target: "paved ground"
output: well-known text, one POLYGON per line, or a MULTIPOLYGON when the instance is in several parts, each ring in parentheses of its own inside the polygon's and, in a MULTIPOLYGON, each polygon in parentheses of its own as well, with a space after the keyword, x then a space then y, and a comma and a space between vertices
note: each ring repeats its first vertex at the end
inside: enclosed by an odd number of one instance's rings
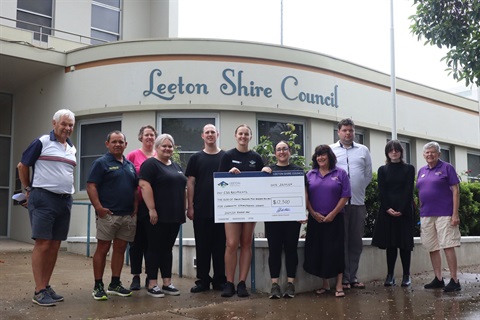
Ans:
MULTIPOLYGON (((368 282, 366 290, 348 290, 344 299, 336 298, 332 295, 317 296, 313 293, 303 293, 292 299, 269 300, 267 293, 256 293, 247 298, 221 298, 219 292, 211 291, 192 295, 189 290, 193 283, 192 279, 174 277, 173 282, 183 293, 177 297, 153 298, 147 295, 145 289, 137 292, 130 298, 112 297, 107 301, 96 301, 90 296, 93 284, 92 259, 62 251, 60 254, 51 284, 57 292, 65 296, 65 300, 54 307, 41 307, 34 305, 31 301, 34 286, 31 271, 31 245, 12 241, 0 240, 0 319, 172 319, 177 320, 200 319, 230 319, 234 320, 253 319, 368 319, 480 319, 480 266, 462 267, 460 277, 463 288, 459 293, 447 294, 437 290, 423 290, 423 284, 431 280, 431 274, 423 274, 413 275, 413 287, 405 289, 400 287, 384 288, 382 282, 368 282)), ((126 285, 130 282, 129 268, 125 267, 121 278, 126 285)), ((108 269, 105 276, 111 276, 108 269)))

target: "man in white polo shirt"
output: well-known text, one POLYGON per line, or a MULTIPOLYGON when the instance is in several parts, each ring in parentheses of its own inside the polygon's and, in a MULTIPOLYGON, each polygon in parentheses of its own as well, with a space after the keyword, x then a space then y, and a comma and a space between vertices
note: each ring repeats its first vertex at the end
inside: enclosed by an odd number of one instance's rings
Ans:
POLYGON ((349 118, 341 120, 338 124, 338 131, 339 141, 334 144, 330 145, 337 158, 337 166, 343 169, 347 172, 350 179, 351 189, 351 198, 345 207, 344 223, 345 229, 345 240, 344 244, 345 256, 345 269, 343 275, 343 285, 344 289, 355 288, 361 289, 366 288, 364 284, 357 279, 357 272, 360 258, 363 248, 362 238, 364 233, 366 210, 365 203, 365 191, 372 178, 372 165, 370 153, 367 147, 354 141, 355 135, 355 126, 353 121, 349 118))
POLYGON ((69 138, 73 131, 76 116, 70 110, 62 109, 55 113, 52 121, 53 129, 50 133, 35 139, 23 153, 21 160, 17 166, 19 178, 26 192, 27 201, 32 231, 32 237, 35 241, 32 257, 32 267, 35 284, 35 291, 32 301, 41 306, 53 306, 57 303, 64 300, 62 296, 57 294, 50 285, 50 281, 56 262, 58 253, 62 240, 66 240, 68 234, 72 202, 72 194, 74 193, 73 174, 76 163, 76 149, 69 138), (30 180, 30 167, 32 167, 32 176, 30 180))

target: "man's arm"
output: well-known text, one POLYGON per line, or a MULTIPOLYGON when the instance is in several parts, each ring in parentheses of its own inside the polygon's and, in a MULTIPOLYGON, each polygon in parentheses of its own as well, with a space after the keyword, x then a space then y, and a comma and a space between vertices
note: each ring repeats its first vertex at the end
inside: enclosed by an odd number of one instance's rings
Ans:
POLYGON ((17 166, 18 172, 19 177, 20 181, 24 188, 30 186, 30 167, 25 165, 21 162, 19 162, 17 166))
POLYGON ((99 199, 98 191, 95 183, 87 183, 87 193, 92 204, 93 205, 98 216, 102 218, 106 216, 108 214, 113 214, 108 208, 104 208, 101 203, 99 199))
POLYGON ((187 182, 187 217, 191 220, 195 219, 194 218, 194 211, 193 206, 194 192, 195 184, 196 180, 194 176, 189 176, 187 182))

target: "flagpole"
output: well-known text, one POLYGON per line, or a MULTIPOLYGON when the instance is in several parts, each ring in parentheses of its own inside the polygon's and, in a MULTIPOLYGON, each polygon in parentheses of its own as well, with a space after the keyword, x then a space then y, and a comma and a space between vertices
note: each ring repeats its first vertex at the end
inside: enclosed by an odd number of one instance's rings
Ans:
POLYGON ((395 56, 394 33, 394 7, 393 0, 390 0, 390 12, 391 20, 390 35, 391 67, 391 89, 392 111, 393 115, 392 132, 392 139, 395 140, 397 139, 397 119, 396 96, 396 84, 395 61, 395 56))
POLYGON ((281 15, 281 19, 280 23, 281 21, 280 32, 280 43, 283 47, 283 0, 281 0, 281 10, 280 10, 281 15))

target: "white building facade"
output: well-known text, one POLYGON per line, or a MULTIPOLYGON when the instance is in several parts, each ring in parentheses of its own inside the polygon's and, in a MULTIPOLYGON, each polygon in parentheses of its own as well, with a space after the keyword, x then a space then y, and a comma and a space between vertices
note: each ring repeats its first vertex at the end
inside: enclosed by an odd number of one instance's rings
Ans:
MULTIPOLYGON (((19 18, 28 19, 44 6, 22 8, 22 1, 3 0, 0 6, 0 108, 2 115, 0 122, 0 236, 25 241, 30 240, 30 227, 27 211, 10 200, 13 193, 21 188, 15 171, 23 151, 34 138, 51 130, 51 116, 60 108, 70 108, 76 115, 76 125, 72 138, 78 149, 74 200, 79 205, 74 206, 69 236, 85 236, 87 228, 86 206, 80 204, 89 202, 84 185, 93 159, 106 152, 104 142, 108 131, 119 129, 125 133, 129 143, 127 152, 141 146, 136 137, 141 125, 153 124, 159 132, 172 133, 184 162, 204 145, 199 134, 206 123, 214 123, 221 132, 219 143, 224 150, 235 146, 234 131, 239 124, 248 124, 253 130, 252 147, 262 135, 269 135, 275 140, 286 123, 295 123, 302 154, 309 159, 316 145, 333 143, 336 139, 336 123, 343 118, 352 118, 356 124, 358 141, 370 147, 374 172, 385 161, 384 148, 391 135, 393 117, 391 103, 389 75, 314 52, 274 45, 234 41, 176 38, 178 23, 178 10, 174 1, 65 1, 39 0, 40 5, 51 4, 51 15, 43 13, 38 15, 51 23, 43 32, 29 32, 19 18)), ((480 174, 480 160, 479 105, 476 101, 399 79, 397 83, 397 133, 406 148, 407 161, 417 168, 424 165, 422 147, 427 141, 437 140, 443 148, 442 157, 453 164, 459 174, 471 170, 472 177, 480 174)), ((186 223, 184 235, 192 235, 191 223, 186 223)))

